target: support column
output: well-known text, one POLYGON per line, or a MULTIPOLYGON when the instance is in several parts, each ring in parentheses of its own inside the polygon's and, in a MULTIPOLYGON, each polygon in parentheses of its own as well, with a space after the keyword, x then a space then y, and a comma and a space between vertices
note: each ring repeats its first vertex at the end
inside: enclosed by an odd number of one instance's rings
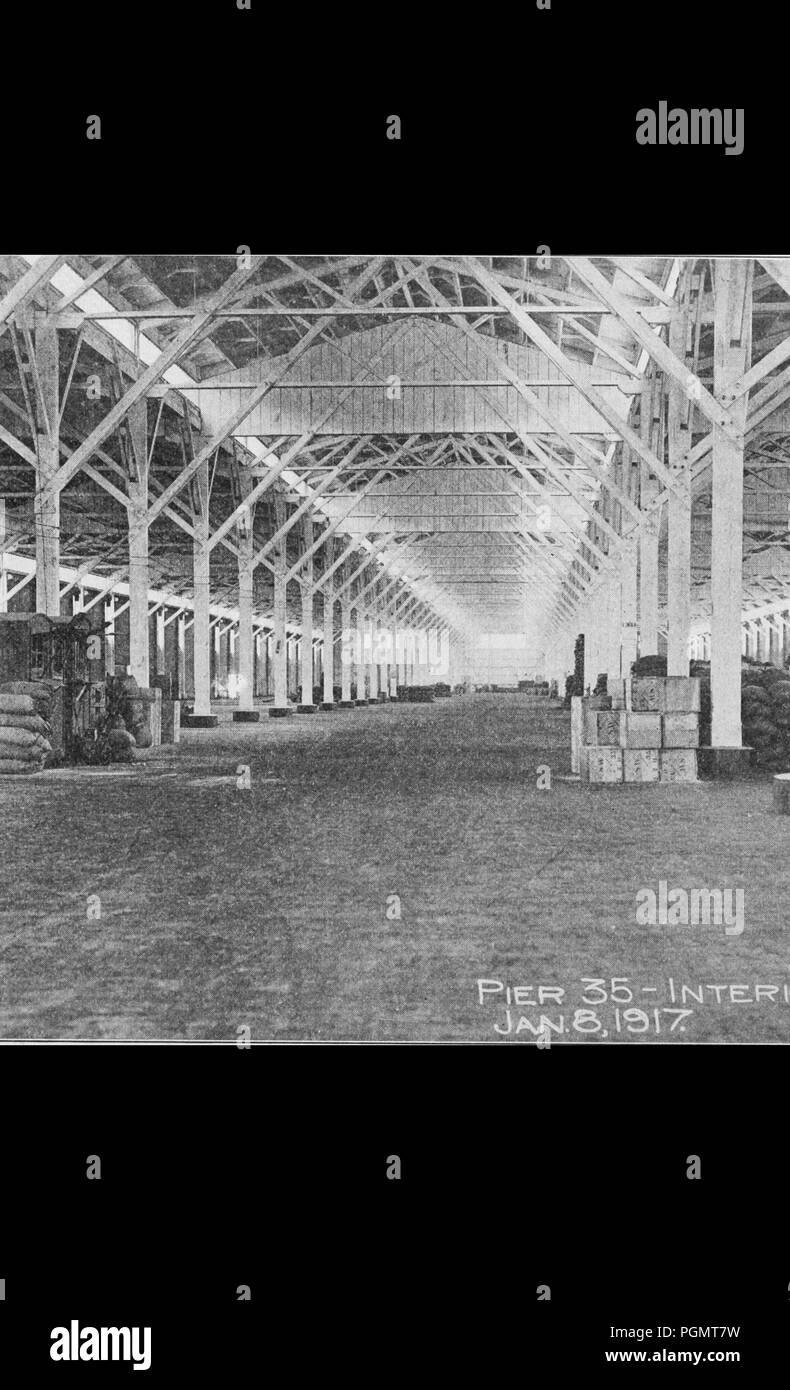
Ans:
POLYGON ((142 688, 148 687, 150 682, 149 659, 149 617, 148 613, 149 565, 148 510, 148 460, 147 401, 143 398, 132 406, 127 415, 132 447, 132 456, 129 460, 128 496, 129 560, 129 673, 142 688))
MULTIPOLYGON (((365 637, 364 608, 360 605, 355 604, 356 640, 354 648, 355 661, 354 666, 354 683, 356 690, 356 705, 367 705, 367 695, 365 637)), ((359 594, 359 581, 355 580, 351 591, 359 594)))
POLYGON ((194 717, 204 724, 216 724, 217 720, 211 713, 211 659, 209 514, 208 510, 209 490, 208 459, 199 466, 192 491, 194 536, 193 541, 193 582, 194 596, 193 649, 194 717))
POLYGON ((115 674, 115 596, 111 595, 109 599, 104 602, 104 613, 105 635, 104 643, 105 663, 105 671, 108 676, 115 674))
MULTIPOLYGON (((323 590, 323 695, 322 710, 329 711, 334 708, 334 590, 335 584, 334 575, 330 575, 323 590)), ((331 568, 334 558, 334 540, 331 536, 324 545, 324 573, 331 568)))
POLYGON ((187 688, 186 675, 186 616, 182 614, 176 618, 177 638, 177 693, 179 698, 185 697, 187 688))
POLYGON ((165 612, 163 607, 156 611, 155 620, 156 666, 156 676, 163 676, 165 672, 165 612))
MULTIPOLYGON (((273 703, 268 710, 271 717, 283 717, 290 714, 287 685, 288 675, 287 637, 286 632, 287 567, 286 536, 281 536, 274 545, 272 558, 274 569, 273 632, 273 703)), ((275 530, 279 531, 286 523, 286 499, 278 492, 274 498, 275 530)))
MULTIPOLYGON (((639 563, 639 656, 656 654, 658 650, 658 563, 660 524, 660 508, 652 505, 659 492, 658 480, 642 463, 640 489, 640 508, 643 513, 640 526, 639 563)), ((652 380, 643 381, 640 405, 640 436, 644 443, 651 444, 653 435, 653 385, 652 380)))
MULTIPOLYGON (((690 442, 689 415, 690 404, 676 381, 671 379, 667 381, 667 428, 668 464, 680 493, 670 492, 667 510, 668 533, 667 554, 667 675, 672 676, 689 676, 689 638, 691 615, 690 591, 691 583, 691 489, 687 455, 690 442)), ((686 313, 674 312, 669 327, 669 346, 679 359, 685 360, 687 321, 686 313)))
POLYGON ((374 585, 371 591, 371 598, 366 621, 367 634, 369 638, 368 665, 368 685, 369 699, 371 703, 378 703, 379 683, 379 671, 376 657, 377 625, 376 594, 377 585, 374 585))
POLYGON ((731 401, 731 386, 749 368, 751 356, 751 306, 753 261, 722 258, 714 262, 714 393, 735 420, 740 436, 734 443, 719 426, 713 425, 711 571, 711 692, 712 714, 711 743, 715 749, 740 749, 742 744, 741 713, 741 664, 744 432, 747 408, 747 396, 731 401))
POLYGON ((599 619, 594 610, 588 607, 584 615, 583 627, 584 639, 584 670, 583 683, 584 691, 592 693, 597 680, 599 656, 599 619))
MULTIPOLYGON (((638 589, 638 543, 636 538, 624 548, 622 560, 621 605, 622 633, 621 676, 626 679, 630 678, 631 668, 637 657, 638 647, 637 599, 638 589)), ((564 680, 558 677, 558 688, 564 696, 564 680)))
MULTIPOLYGON (((640 656, 656 654, 658 649, 658 564, 660 509, 654 508, 643 517, 640 527, 639 567, 639 634, 638 647, 640 656)), ((649 504, 658 493, 658 486, 656 480, 647 476, 647 470, 643 468, 642 505, 649 504)))
POLYGON ((379 698, 384 702, 389 701, 389 680, 390 634, 386 626, 382 625, 381 616, 378 612, 374 622, 374 658, 377 662, 379 698))
POLYGON ((258 712, 254 707, 254 644, 253 621, 254 570, 253 518, 249 515, 237 526, 238 556, 238 596, 239 618, 238 649, 238 707, 235 715, 245 716, 240 722, 252 722, 250 716, 257 718, 258 712))
MULTIPOLYGON (((340 708, 347 709, 353 708, 355 703, 352 697, 353 651, 354 633, 352 626, 352 610, 350 589, 345 587, 341 599, 341 697, 340 708)), ((342 568, 343 583, 347 582, 350 570, 348 560, 342 568)))
POLYGON ((393 615, 389 629, 389 634, 391 645, 389 668, 389 697, 394 700, 398 697, 399 672, 398 657, 398 634, 397 619, 393 615))
POLYGON ((234 684, 238 693, 238 633, 234 623, 227 629, 227 651, 226 682, 229 693, 234 684))
POLYGON ((621 669, 621 596, 620 565, 618 559, 612 566, 607 587, 607 593, 604 659, 602 669, 606 671, 608 678, 619 679, 621 669))
MULTIPOLYGON (((233 714, 233 722, 259 722, 259 712, 255 707, 255 665, 256 639, 254 631, 254 530, 255 507, 253 503, 249 510, 240 516, 236 526, 239 623, 237 645, 237 708, 233 714)), ((247 470, 241 467, 234 458, 233 464, 234 496, 241 502, 248 497, 253 485, 247 470)))
POLYGON ((7 531, 6 526, 6 507, 5 500, 0 497, 0 613, 8 612, 7 585, 7 573, 5 567, 5 548, 7 531))
POLYGON ((221 636, 220 619, 210 622, 211 640, 211 657, 210 666, 212 699, 217 699, 219 694, 221 671, 221 636))
POLYGON ((308 556, 300 572, 299 578, 301 587, 302 614, 301 663, 301 702, 297 708, 299 714, 311 714, 316 712, 317 708, 313 701, 314 678, 313 647, 314 565, 312 550, 314 535, 313 516, 309 511, 303 516, 302 527, 305 551, 308 556))
POLYGON ((59 577, 60 549, 60 494, 55 492, 45 500, 41 491, 56 475, 60 466, 59 443, 59 343, 57 330, 49 324, 45 324, 35 332, 35 355, 42 400, 36 394, 37 416, 36 453, 36 490, 34 502, 34 515, 36 562, 36 611, 52 617, 60 615, 59 577))

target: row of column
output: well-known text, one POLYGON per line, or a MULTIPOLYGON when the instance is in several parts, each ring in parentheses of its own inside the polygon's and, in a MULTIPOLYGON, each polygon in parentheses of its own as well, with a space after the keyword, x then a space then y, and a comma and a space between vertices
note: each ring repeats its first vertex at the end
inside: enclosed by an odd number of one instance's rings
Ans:
MULTIPOLYGON (((412 596, 391 592, 400 588, 398 579, 362 581, 363 566, 353 572, 344 557, 335 563, 333 537, 313 539, 313 517, 308 510, 302 519, 304 545, 298 575, 288 574, 286 499, 279 492, 274 499, 275 535, 270 551, 273 574, 273 593, 271 669, 274 707, 288 706, 287 592, 289 580, 296 579, 302 591, 300 708, 313 709, 315 666, 313 639, 314 594, 323 594, 322 650, 334 652, 344 633, 354 630, 353 616, 364 633, 367 648, 373 649, 379 632, 387 628, 396 643, 398 628, 431 620, 426 609, 412 596), (324 549, 324 574, 316 583, 312 559, 320 544, 324 549), (341 633, 335 630, 336 607, 340 609, 341 633), (344 565, 336 581, 333 573, 344 565)), ((59 493, 48 488, 60 466, 60 370, 58 330, 46 321, 35 329, 37 488, 34 509, 36 556, 36 610, 54 616, 61 613, 60 581, 59 493)), ((147 402, 144 397, 130 408, 118 435, 127 472, 125 501, 128 523, 128 575, 129 671, 144 688, 151 684, 150 621, 153 611, 149 594, 149 459, 147 402)), ((209 714, 211 697, 211 649, 217 633, 211 615, 210 567, 212 543, 209 513, 210 475, 206 458, 190 482, 194 598, 192 618, 157 611, 155 661, 164 649, 164 626, 177 622, 178 684, 180 691, 186 686, 186 629, 192 627, 195 714, 209 714)), ((251 710, 255 694, 254 575, 256 567, 253 508, 236 522, 234 535, 238 561, 238 636, 236 644, 238 701, 240 710, 251 710)), ((423 678, 415 660, 377 661, 371 656, 364 661, 340 663, 342 699, 350 702, 352 685, 372 699, 396 693, 398 685, 423 678)), ((323 704, 334 703, 335 661, 322 661, 323 704)), ((241 469, 234 474, 243 498, 249 495, 253 483, 241 469)), ((107 648, 110 670, 115 666, 114 635, 110 629, 107 648)), ((112 597, 104 610, 110 623, 119 610, 112 597)))
MULTIPOLYGON (((722 259, 715 261, 713 394, 728 412, 735 429, 712 425, 711 452, 712 527, 711 536, 711 633, 702 647, 711 663, 712 745, 721 748, 741 747, 741 657, 744 641, 742 581, 744 437, 749 394, 733 390, 750 365, 752 261, 722 259)), ((641 516, 616 557, 608 557, 607 578, 580 613, 578 624, 553 651, 548 675, 562 680, 573 669, 572 646, 577 630, 585 633, 584 687, 592 688, 599 673, 626 677, 636 656, 659 653, 659 543, 661 516, 659 479, 623 445, 613 476, 622 490, 638 500, 641 516)), ((667 541, 665 626, 667 674, 687 676, 692 649, 691 492, 690 448, 694 405, 675 379, 653 371, 642 385, 640 405, 640 438, 657 456, 665 458, 675 485, 666 498, 667 541)), ((689 321, 690 297, 686 297, 669 322, 669 346, 677 358, 688 363, 691 344, 689 321)), ((762 649, 779 656, 779 636, 767 632, 762 649)))

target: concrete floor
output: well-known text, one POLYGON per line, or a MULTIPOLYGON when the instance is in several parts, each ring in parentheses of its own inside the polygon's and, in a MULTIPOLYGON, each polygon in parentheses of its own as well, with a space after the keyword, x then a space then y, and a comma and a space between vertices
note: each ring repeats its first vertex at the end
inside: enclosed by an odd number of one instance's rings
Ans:
POLYGON ((0 1033, 4 1038, 231 1039, 246 1025, 253 1039, 444 1040, 534 1044, 545 1015, 551 1043, 788 1042, 790 1035, 790 936, 787 855, 790 820, 772 814, 770 776, 737 785, 583 787, 569 778, 569 715, 534 707, 519 695, 480 694, 422 705, 395 705, 233 726, 226 711, 217 730, 185 732, 180 745, 158 749, 137 766, 63 771, 0 780, 2 870, 0 1033), (670 887, 744 888, 744 931, 729 937, 722 926, 639 925, 635 895, 662 880, 670 887), (238 765, 251 767, 251 790, 236 789, 238 765), (540 765, 551 768, 552 788, 537 788, 540 765), (523 989, 507 1013, 506 987, 523 989), (477 980, 493 983, 481 1005, 477 980), (683 985, 701 998, 680 998, 683 985))

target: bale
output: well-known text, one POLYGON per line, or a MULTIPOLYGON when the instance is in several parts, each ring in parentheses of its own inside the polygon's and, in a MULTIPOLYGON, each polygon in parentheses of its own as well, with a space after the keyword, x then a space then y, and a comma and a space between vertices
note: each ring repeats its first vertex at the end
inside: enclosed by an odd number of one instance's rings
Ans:
POLYGON ((0 732, 0 740, 7 745, 18 745, 22 747, 34 746, 42 739, 43 735, 30 729, 13 726, 6 726, 0 732))
POLYGON ((773 782, 773 807, 779 814, 790 814, 790 773, 784 772, 774 777, 773 782))
POLYGON ((35 715, 37 712, 35 702, 31 696, 22 694, 0 693, 0 713, 7 714, 35 715))
POLYGON ((136 741, 133 735, 129 731, 124 728, 111 728, 107 735, 108 740, 114 750, 117 748, 134 747, 136 741))
POLYGON ((17 761, 28 763, 41 763, 46 750, 36 749, 26 749, 0 743, 0 762, 17 761))
POLYGON ((0 693, 23 695, 27 695, 34 699, 51 699, 51 689, 49 685, 43 682, 17 681, 0 682, 0 693))
POLYGON ((773 721, 766 719, 756 718, 745 722, 743 726, 750 736, 749 741, 753 738, 759 741, 767 739, 772 739, 776 733, 776 726, 773 721))
POLYGON ((40 715, 0 714, 0 729, 9 728, 17 728, 26 729, 47 736, 51 733, 51 727, 40 715))
POLYGON ((769 665, 762 668, 762 682, 766 687, 770 687, 779 682, 785 682, 787 679, 787 672, 772 665, 769 665))
POLYGON ((45 719, 49 718, 52 696, 50 688, 42 683, 18 681, 9 681, 0 685, 0 700, 13 699, 28 699, 32 701, 31 713, 36 713, 45 719))
POLYGON ((113 746, 112 753, 112 761, 117 762, 124 763, 136 761, 136 750, 132 745, 126 746, 113 746))
POLYGON ((112 748, 107 738, 100 733, 97 738, 92 731, 84 734, 77 740, 77 759, 89 765, 107 765, 112 759, 112 748))

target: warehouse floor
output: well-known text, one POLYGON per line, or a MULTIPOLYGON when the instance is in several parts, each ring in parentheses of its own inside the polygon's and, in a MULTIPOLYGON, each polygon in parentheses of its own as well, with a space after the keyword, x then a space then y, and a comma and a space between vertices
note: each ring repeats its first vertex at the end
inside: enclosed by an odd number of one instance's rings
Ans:
POLYGON ((534 1043, 545 1015, 551 1043, 790 1041, 787 820, 771 813, 770 775, 744 783, 586 788, 569 779, 569 714, 531 707, 520 695, 480 694, 424 705, 397 705, 193 731, 134 767, 66 770, 0 780, 2 867, 0 1035, 6 1038, 229 1039, 247 1025, 253 1039, 412 1039, 534 1043), (746 925, 740 936, 726 936, 723 926, 639 925, 635 895, 662 880, 671 887, 744 888, 746 925), (251 767, 251 790, 236 788, 238 764, 251 767), (552 787, 538 789, 537 767, 551 768, 552 787), (507 1010, 506 986, 524 992, 507 1010), (481 1005, 477 979, 490 982, 481 1005))

